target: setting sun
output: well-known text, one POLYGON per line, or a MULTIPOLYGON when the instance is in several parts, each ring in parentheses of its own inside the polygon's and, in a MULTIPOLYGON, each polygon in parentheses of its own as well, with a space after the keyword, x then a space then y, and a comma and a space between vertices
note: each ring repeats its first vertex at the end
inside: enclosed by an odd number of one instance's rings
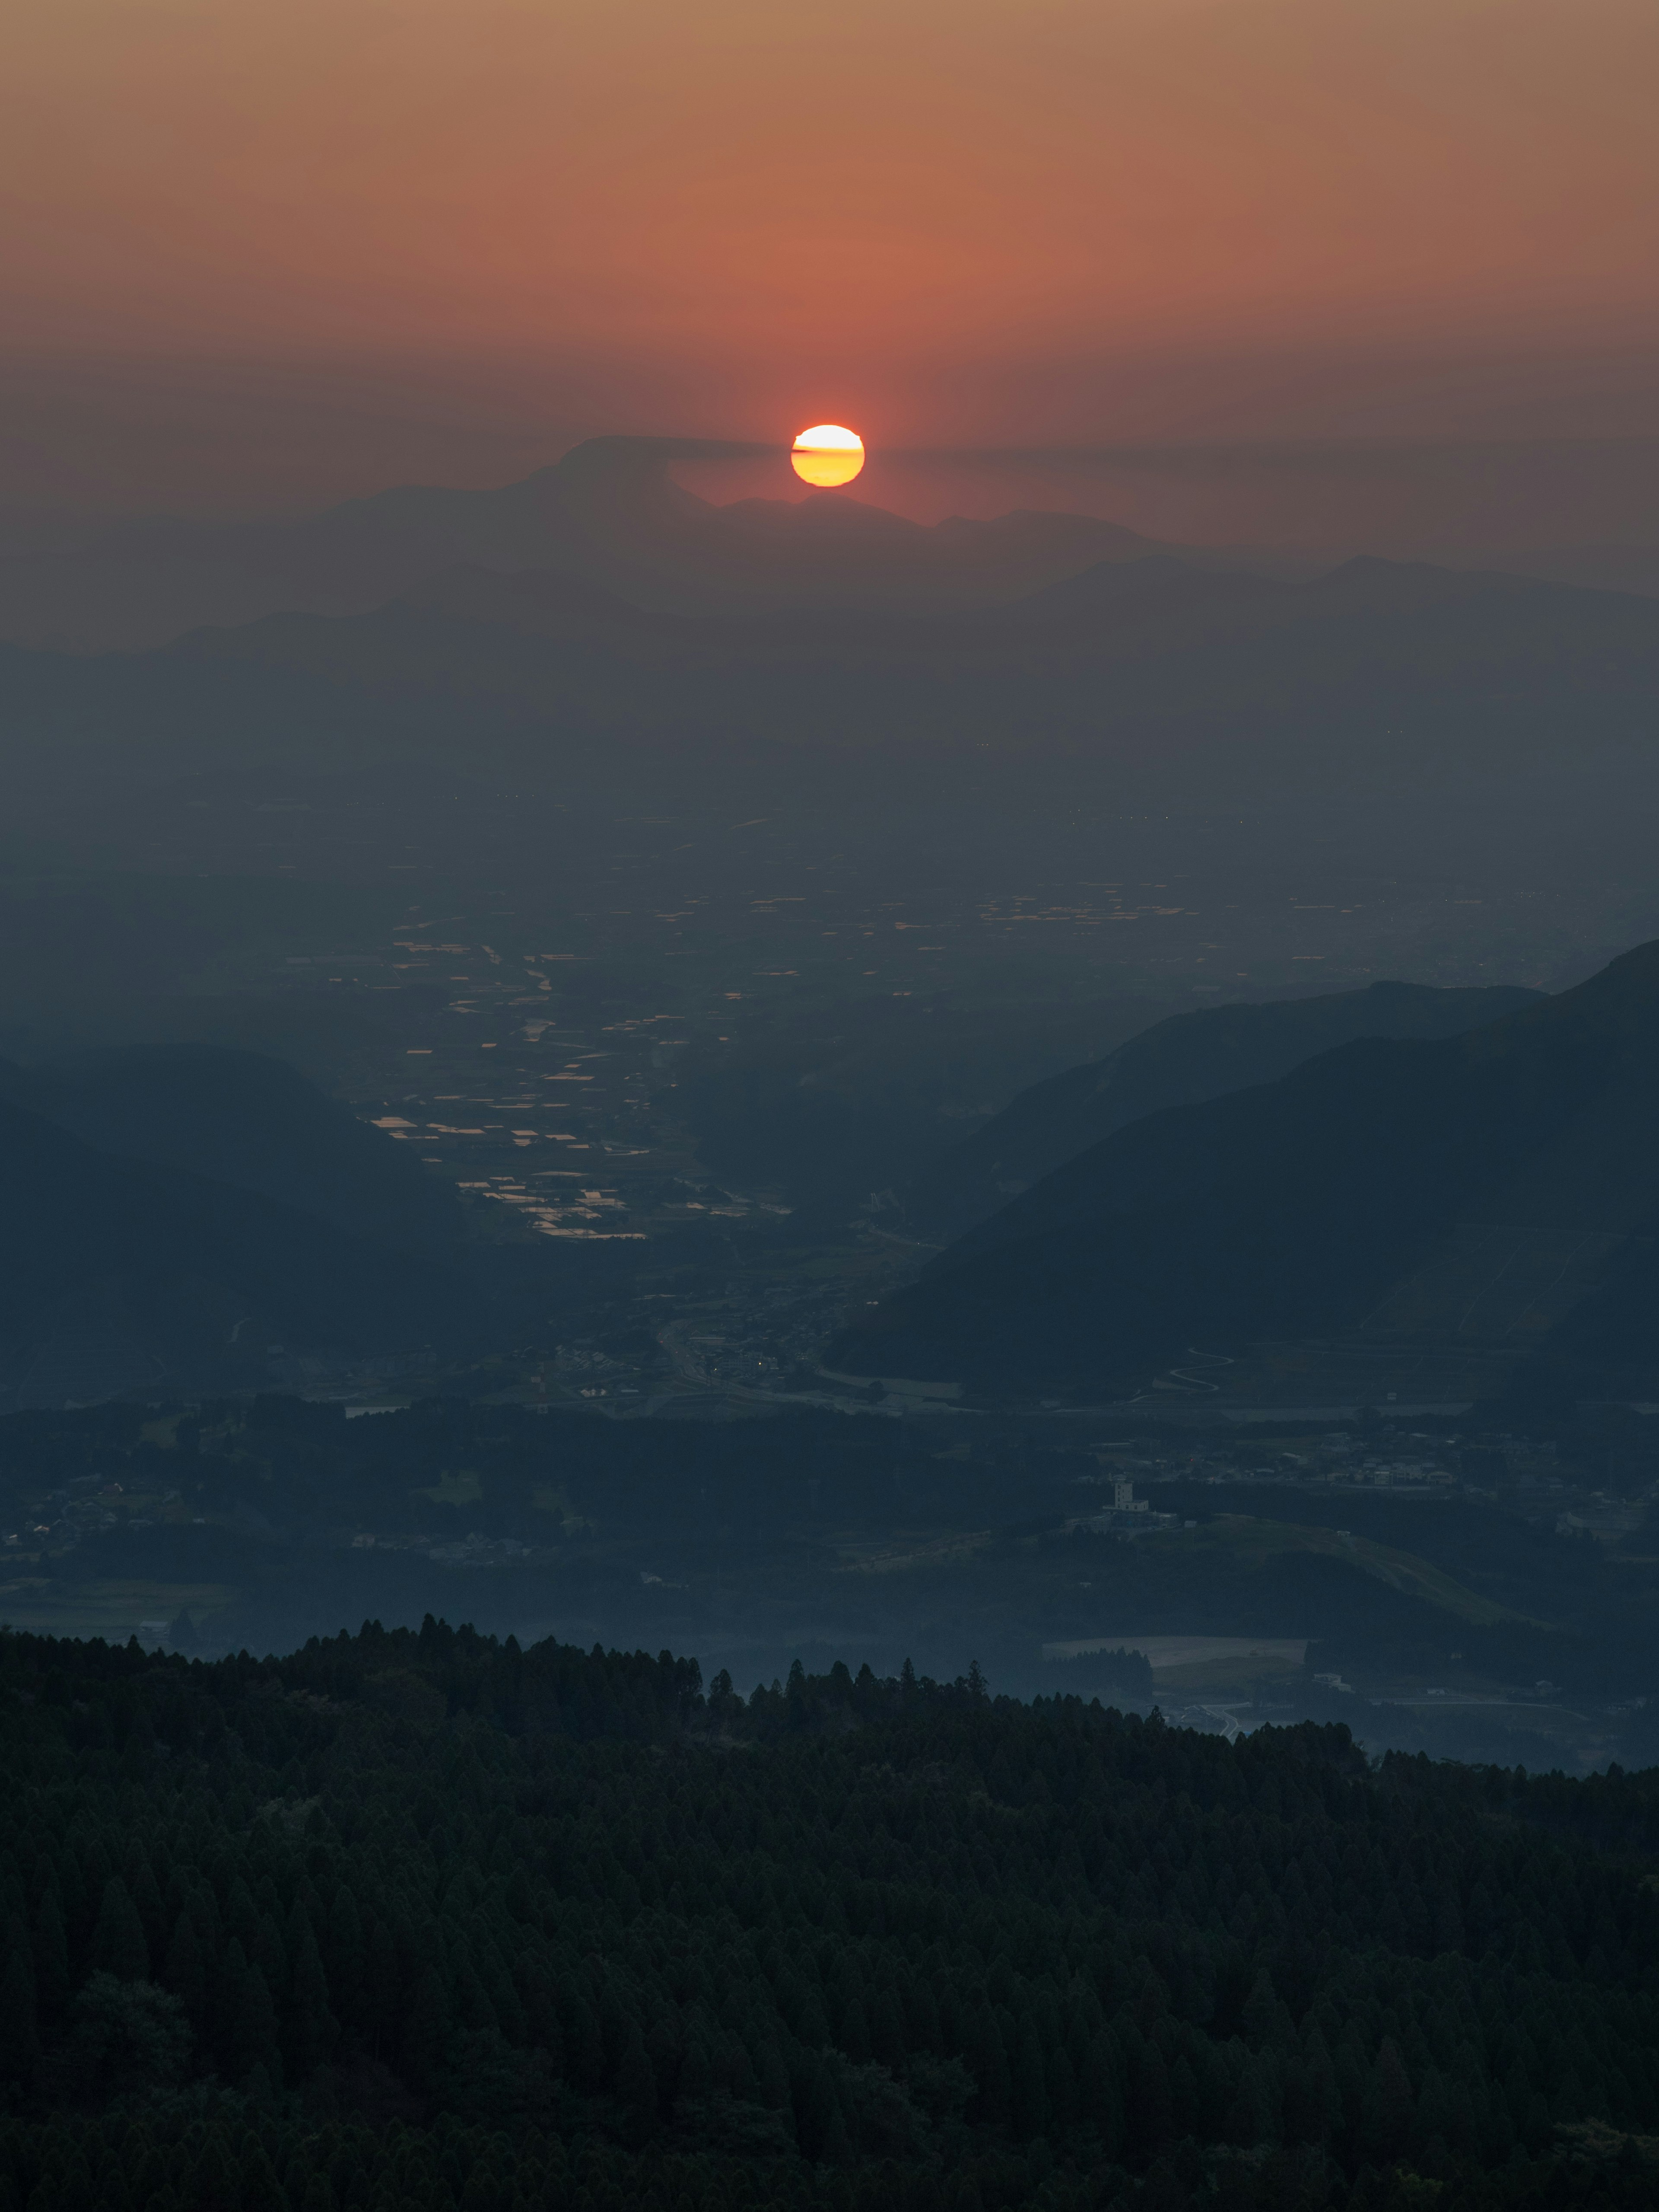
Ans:
POLYGON ((860 474, 866 459, 862 440, 855 433, 838 425, 819 424, 804 430, 794 440, 791 459, 797 476, 816 488, 835 488, 849 483, 860 474))

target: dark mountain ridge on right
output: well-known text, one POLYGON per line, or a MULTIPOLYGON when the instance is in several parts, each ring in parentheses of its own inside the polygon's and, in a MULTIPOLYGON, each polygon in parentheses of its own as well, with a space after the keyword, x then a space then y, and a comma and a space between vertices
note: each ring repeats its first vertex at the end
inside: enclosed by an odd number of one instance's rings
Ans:
POLYGON ((1659 1374, 1659 1148, 1652 1140, 1659 1075, 1659 942, 1629 952, 1584 984, 1481 1028, 1440 1041, 1360 1039, 1311 1059, 1278 1081, 1152 1114, 1119 1130, 1024 1191, 830 1346, 825 1364, 839 1371, 964 1381, 996 1394, 1125 1394, 1193 1350, 1230 1356, 1258 1342, 1359 1334, 1378 1343, 1471 1343, 1596 1364, 1624 1379, 1659 1374))
POLYGON ((1497 986, 1448 989, 1396 981, 1378 981, 1358 990, 1297 1000, 1202 1008, 1170 1017, 1133 1037, 1101 1060, 1066 1071, 1023 1092, 991 1121, 934 1164, 905 1194, 910 1222, 924 1234, 957 1237, 1000 1210, 1011 1198, 1120 1128, 1163 1108, 1188 1104, 1279 1079, 1315 1055, 1359 1037, 1423 1038, 1455 1036, 1541 1000, 1543 994, 1517 987, 1497 986))

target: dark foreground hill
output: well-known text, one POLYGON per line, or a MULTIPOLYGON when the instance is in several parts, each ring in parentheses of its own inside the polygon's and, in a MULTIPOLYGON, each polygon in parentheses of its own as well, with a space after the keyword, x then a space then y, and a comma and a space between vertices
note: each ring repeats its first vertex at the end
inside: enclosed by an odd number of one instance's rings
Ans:
POLYGON ((1647 945, 1546 1004, 1444 1042, 1359 1041, 1315 1058, 1280 1081, 1151 1115, 1122 1129, 1044 1179, 947 1251, 920 1279, 832 1344, 826 1364, 851 1372, 966 1378, 995 1389, 1117 1390, 1194 1348, 1224 1353, 1255 1340, 1363 1330, 1382 1337, 1546 1347, 1558 1334, 1582 1360, 1605 1341, 1625 1369, 1659 1364, 1659 1155, 1652 1145, 1652 1103, 1659 1079, 1659 945, 1647 945))
POLYGON ((1000 1210, 1008 1200, 1115 1131, 1164 1108, 1185 1105, 1281 1078, 1310 1058, 1358 1037, 1418 1038, 1455 1036, 1538 1001, 1542 994, 1510 986, 1449 989, 1386 981, 1354 991, 1262 1005, 1241 1005, 1189 1011, 1157 1024, 1097 1061, 1066 1071, 1023 1092, 982 1128, 935 1163, 906 1193, 911 1222, 925 1233, 955 1237, 1000 1210))
POLYGON ((1659 2105, 1656 1777, 1571 1780, 1391 1760, 1372 1771, 1340 1729, 1268 1729, 1231 1745, 1071 1701, 993 1702, 975 1675, 949 1686, 836 1669, 741 1699, 685 1660, 490 1641, 428 1622, 418 1635, 368 1627, 280 1661, 200 1663, 10 1635, 0 1638, 0 1896, 6 1910, 0 1966, 0 2204, 6 2212, 422 2206, 436 2212, 787 2205, 806 2212, 969 2212, 988 2207, 1333 2208, 1650 2204, 1659 2105))

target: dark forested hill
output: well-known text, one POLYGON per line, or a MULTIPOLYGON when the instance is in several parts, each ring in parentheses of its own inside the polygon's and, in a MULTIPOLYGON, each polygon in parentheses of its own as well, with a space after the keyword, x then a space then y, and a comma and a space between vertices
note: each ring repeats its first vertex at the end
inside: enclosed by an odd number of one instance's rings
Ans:
POLYGON ((1625 1361, 1657 1358, 1654 1243, 1659 1182, 1650 1117, 1659 1069, 1659 944, 1632 951, 1578 988, 1467 1035, 1438 1042, 1361 1040, 1314 1058, 1281 1080, 1135 1121, 1031 1187, 831 1346, 827 1364, 854 1372, 963 1378, 1009 1389, 1117 1388, 1198 1346, 1213 1352, 1256 1340, 1352 1329, 1538 1346, 1585 1301, 1613 1293, 1625 1361))
POLYGON ((250 1379, 259 1378, 267 1341, 349 1350, 418 1346, 456 1324, 468 1305, 466 1291, 445 1273, 258 1192, 183 1169, 100 1151, 27 1109, 0 1098, 0 1215, 5 1221, 5 1272, 0 1285, 0 1380, 27 1398, 28 1379, 42 1361, 69 1360, 80 1386, 57 1395, 90 1396, 165 1381, 183 1390, 239 1379, 239 1353, 250 1379))
POLYGON ((452 1194, 425 1178, 411 1152, 322 1092, 289 1065, 264 1054, 202 1043, 129 1046, 82 1054, 27 1069, 0 1065, 0 1096, 40 1115, 98 1149, 250 1189, 351 1232, 401 1247, 440 1243, 459 1234, 461 1216, 452 1194))
POLYGON ((1510 987, 1448 989, 1385 981, 1356 991, 1265 1004, 1204 1008, 1171 1017, 1133 1037, 1100 1060, 1066 1071, 1028 1090, 911 1185, 907 1198, 911 1220, 924 1233, 956 1237, 1001 1208, 1010 1198, 1118 1129, 1152 1112, 1275 1080, 1316 1054, 1358 1037, 1418 1038, 1455 1036, 1536 1002, 1541 994, 1510 987))
POLYGON ((0 2098, 3 2212, 417 2205, 440 2212, 787 2205, 807 2212, 973 2212, 973 2208, 1468 2208, 1650 2203, 1659 2096, 1658 1796, 1652 1774, 1575 1782, 1395 1759, 1371 1771, 1340 1729, 1267 1729, 1230 1745, 1070 1701, 993 1702, 980 1685, 800 1674, 745 1702, 684 1661, 489 1640, 429 1622, 418 1635, 368 1627, 279 1661, 199 1662, 0 1634, 0 2098))

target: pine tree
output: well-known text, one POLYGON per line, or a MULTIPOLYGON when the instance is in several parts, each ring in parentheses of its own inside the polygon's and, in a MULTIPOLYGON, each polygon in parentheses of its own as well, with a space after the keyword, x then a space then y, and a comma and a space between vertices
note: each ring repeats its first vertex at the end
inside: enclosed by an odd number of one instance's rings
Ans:
POLYGON ((1367 2156, 1383 2161, 1397 2157, 1406 2146, 1412 2124, 1413 2104, 1411 2085, 1395 2043, 1391 2038, 1383 2039, 1367 2082, 1361 2124, 1362 2145, 1367 2156))
POLYGON ((993 2126, 1003 2123, 1008 2112, 1011 2091, 1007 2060, 995 2015, 988 1999, 982 1997, 964 2024, 963 2056, 978 2087, 977 2108, 979 2116, 993 2126))
POLYGON ((135 1846, 128 1851, 125 1875, 126 1885, 145 1935, 147 1950, 152 1957, 157 1955, 163 1930, 161 1896, 147 1856, 135 1846))
POLYGON ((708 2096, 714 2087, 714 2075, 708 2048, 701 2037, 694 2035, 688 2044, 680 2069, 677 2086, 677 2097, 686 2100, 700 2100, 708 2096))
POLYGON ((207 1990, 206 1976, 193 1923, 187 1911, 179 1911, 167 1949, 163 1972, 164 1984, 179 1996, 193 2021, 199 2021, 204 2014, 207 1990))
POLYGON ((367 1946, 368 1960, 359 2015, 372 2036, 375 2055, 396 2046, 402 2019, 404 1988, 396 1936, 386 1919, 374 1919, 367 1946))
POLYGON ((12 1920, 8 1929, 6 1962, 0 1978, 0 2099, 8 2087, 21 2088, 30 2081, 40 2056, 34 1972, 27 1929, 20 1917, 12 1920))
POLYGON ((230 2212, 235 2202, 234 2179, 221 2139, 216 2132, 208 2135, 190 2172, 186 2186, 186 2201, 199 2212, 230 2212))
POLYGON ((290 2212, 289 2205, 263 2148, 255 2143, 246 2150, 239 2163, 237 2187, 237 2212, 290 2212))
MULTIPOLYGON (((361 2028, 370 2016, 366 1984, 369 1954, 356 1898, 345 1882, 337 1883, 329 1908, 322 1946, 328 1983, 337 2010, 355 2027, 361 2028)), ((292 1949, 297 1931, 290 1931, 292 1949)))
POLYGON ((1133 2090, 1129 2113, 1133 2142, 1145 2154, 1157 2153, 1170 2141, 1173 2124, 1173 2100, 1166 2063, 1156 2041, 1145 2044, 1143 2054, 1134 2070, 1133 2090))
POLYGON ((249 1965, 240 1972, 234 1999, 232 2036, 242 2078, 248 2081, 256 2069, 262 2069, 271 2088, 279 2087, 283 2076, 276 2011, 264 1974, 257 1965, 249 1965))
POLYGON ((843 2010, 837 2041, 841 2048, 855 2065, 867 2063, 872 2055, 869 2031, 862 2003, 855 1997, 843 2010))
POLYGON ((443 2057, 449 2033, 447 2000, 440 1978, 434 1968, 427 1964, 419 1969, 411 2001, 401 2025, 399 2041, 401 2063, 412 2084, 421 2091, 437 2085, 441 2078, 443 2057))
POLYGON ((1018 2054, 1011 2069, 1011 2122, 1015 2136, 1023 2142, 1046 2134, 1049 2119, 1046 2074, 1040 2039, 1029 2014, 1019 2024, 1018 2054))
POLYGON ((57 2195, 58 2212, 98 2212, 98 2198, 85 2158, 77 2153, 59 2176, 57 2195))
POLYGON ((304 1924, 293 1972, 289 2017, 288 2052, 294 2075, 302 2076, 331 2057, 340 2029, 330 2008, 330 1991, 315 1940, 307 1920, 304 1924))
POLYGON ((48 1885, 41 1895, 35 1918, 33 1948, 36 1996, 41 2018, 48 2026, 60 2022, 67 2010, 70 1995, 68 1945, 56 1887, 48 1885))
POLYGON ((105 1885, 100 1911, 92 1944, 92 1962, 95 1969, 109 1972, 119 1980, 148 1980, 150 1969, 149 1948, 141 1918, 123 1880, 112 1875, 105 1885))
POLYGON ((829 2071, 816 2053, 807 2053, 794 2087, 793 2102, 798 2139, 803 2154, 814 2161, 825 2158, 834 2127, 845 2134, 829 2071))
POLYGON ((659 2090, 657 2077, 637 2021, 632 2023, 617 2071, 616 2093, 629 2114, 636 2140, 653 2130, 658 2118, 659 2090))

